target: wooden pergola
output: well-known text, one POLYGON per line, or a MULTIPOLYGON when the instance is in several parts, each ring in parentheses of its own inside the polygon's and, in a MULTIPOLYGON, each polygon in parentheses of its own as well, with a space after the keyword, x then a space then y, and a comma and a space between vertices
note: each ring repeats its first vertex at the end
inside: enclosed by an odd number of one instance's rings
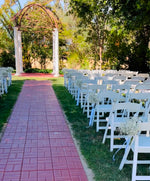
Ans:
POLYGON ((21 25, 23 18, 30 8, 37 7, 44 11, 45 15, 48 17, 53 33, 53 73, 55 77, 59 76, 59 28, 61 23, 60 22, 57 16, 48 8, 36 3, 33 4, 30 4, 26 6, 17 13, 12 19, 13 20, 15 24, 14 29, 14 37, 15 53, 16 71, 16 75, 21 75, 19 74, 23 73, 23 69, 22 52, 22 46, 21 29, 22 25, 21 25))

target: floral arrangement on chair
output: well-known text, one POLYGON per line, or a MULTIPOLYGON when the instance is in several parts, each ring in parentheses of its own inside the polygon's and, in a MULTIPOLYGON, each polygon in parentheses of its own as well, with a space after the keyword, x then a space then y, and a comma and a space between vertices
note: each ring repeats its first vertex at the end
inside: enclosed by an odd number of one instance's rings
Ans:
MULTIPOLYGON (((135 136, 138 135, 139 131, 140 133, 140 124, 141 120, 140 122, 139 117, 135 116, 135 117, 130 118, 126 121, 122 123, 121 124, 119 128, 120 133, 123 135, 127 135, 129 136, 127 140, 125 141, 123 145, 127 144, 125 145, 127 145, 126 147, 132 144, 135 136)), ((120 150, 122 149, 120 148, 118 149, 117 149, 113 156, 113 161, 115 161, 115 157, 120 150)))
POLYGON ((119 128, 119 131, 122 133, 120 134, 130 135, 128 136, 133 136, 137 135, 140 131, 140 126, 139 125, 140 121, 138 117, 133 117, 131 118, 130 118, 126 121, 121 124, 119 128))

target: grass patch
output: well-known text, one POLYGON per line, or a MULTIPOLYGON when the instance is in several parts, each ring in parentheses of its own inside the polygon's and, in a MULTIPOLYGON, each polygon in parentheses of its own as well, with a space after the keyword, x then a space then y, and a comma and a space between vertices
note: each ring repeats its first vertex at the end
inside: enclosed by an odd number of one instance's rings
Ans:
POLYGON ((4 125, 7 121, 7 120, 11 113, 14 105, 21 90, 24 80, 23 78, 21 79, 20 77, 19 79, 15 78, 12 82, 12 85, 8 88, 8 92, 7 94, 3 94, 1 98, 0 96, 0 131, 4 125))

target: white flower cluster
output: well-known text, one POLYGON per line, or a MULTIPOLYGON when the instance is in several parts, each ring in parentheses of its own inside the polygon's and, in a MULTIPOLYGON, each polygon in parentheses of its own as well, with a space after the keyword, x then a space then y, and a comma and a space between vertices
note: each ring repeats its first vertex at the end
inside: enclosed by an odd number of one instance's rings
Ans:
POLYGON ((82 80, 81 79, 77 79, 75 83, 77 87, 81 88, 82 84, 82 80))
POLYGON ((129 118, 126 122, 122 123, 120 127, 119 128, 119 129, 121 133, 121 134, 130 135, 128 136, 133 136, 138 134, 140 130, 139 123, 139 119, 136 117, 131 117, 133 118, 129 118))
POLYGON ((99 102, 98 99, 99 101, 98 97, 98 93, 97 95, 95 92, 89 92, 87 99, 89 103, 90 103, 94 104, 99 102))

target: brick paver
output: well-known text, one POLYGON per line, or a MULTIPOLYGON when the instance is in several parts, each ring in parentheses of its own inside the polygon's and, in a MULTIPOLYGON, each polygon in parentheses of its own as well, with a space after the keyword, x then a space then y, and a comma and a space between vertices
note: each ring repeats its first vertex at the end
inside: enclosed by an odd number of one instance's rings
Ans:
POLYGON ((0 181, 87 181, 87 178, 83 168, 75 146, 61 109, 54 92, 49 81, 39 81, 29 80, 26 81, 15 105, 8 124, 0 144, 0 181))

